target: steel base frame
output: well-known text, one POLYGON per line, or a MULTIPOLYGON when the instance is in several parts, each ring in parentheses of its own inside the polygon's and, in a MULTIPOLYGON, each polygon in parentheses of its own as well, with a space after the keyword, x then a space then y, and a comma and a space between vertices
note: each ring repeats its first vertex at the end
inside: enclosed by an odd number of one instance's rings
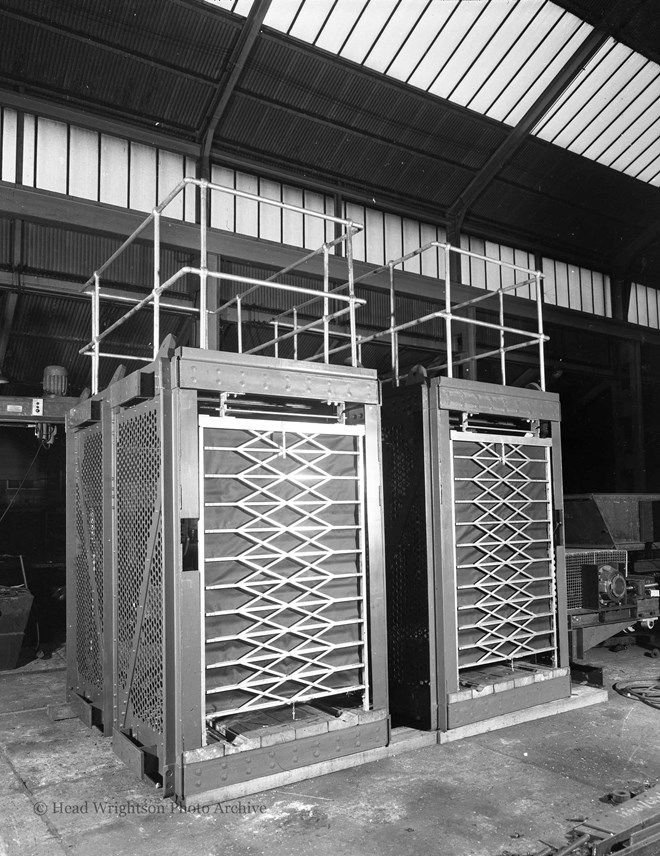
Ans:
POLYGON ((382 410, 390 708, 395 723, 442 732, 570 696, 570 682, 562 512, 559 400, 555 394, 443 377, 386 390, 382 410))
MULTIPOLYGON (((185 804, 277 787, 286 776, 293 780, 330 771, 335 760, 353 755, 367 762, 370 750, 387 746, 390 738, 387 685, 384 552, 381 473, 380 386, 373 370, 178 347, 167 343, 155 361, 73 408, 67 420, 68 498, 67 583, 76 596, 68 598, 67 693, 73 708, 88 725, 97 724, 113 741, 115 751, 137 774, 161 781, 164 795, 185 804), (363 585, 360 595, 334 596, 342 614, 315 635, 308 627, 316 614, 320 626, 333 595, 323 590, 324 559, 334 548, 321 542, 328 525, 320 512, 305 510, 298 530, 315 582, 301 582, 292 607, 306 613, 300 664, 282 666, 285 675, 303 674, 301 699, 288 688, 293 704, 318 697, 333 705, 332 686, 349 712, 315 734, 291 728, 287 736, 263 745, 223 748, 217 742, 208 744, 205 639, 209 610, 203 559, 189 547, 201 519, 200 554, 203 548, 205 446, 198 445, 204 414, 223 409, 223 425, 229 417, 238 431, 256 419, 303 419, 308 406, 311 436, 320 421, 360 439, 358 468, 362 493, 345 513, 356 517, 331 534, 343 549, 350 534, 357 548, 334 550, 338 555, 359 553, 363 576, 343 572, 338 587, 363 585), (344 646, 361 653, 359 693, 346 696, 341 662, 344 646), (359 625, 361 636, 346 643, 336 642, 344 624, 359 625), (326 669, 327 686, 313 671, 334 648, 340 652, 326 669), (348 609, 359 612, 359 621, 343 620, 348 609), (286 412, 292 398, 297 408, 286 412)), ((275 644, 258 643, 253 661, 269 661, 264 676, 269 679, 284 657, 273 655, 275 644)), ((299 478, 325 484, 329 479, 318 462, 329 454, 319 442, 317 458, 299 478)), ((238 603, 235 614, 242 618, 268 609, 255 596, 248 606, 238 603)), ((271 543, 263 532, 254 541, 262 553, 271 543)), ((256 693, 254 707, 267 707, 269 699, 256 693)), ((285 560, 293 563, 297 555, 275 546, 285 560)), ((287 514, 292 510, 281 497, 274 505, 287 514)), ((253 593, 255 582, 250 578, 239 594, 253 593)), ((291 535, 280 520, 277 539, 291 535)), ((267 622, 255 625, 261 637, 269 632, 267 622)), ((255 518, 262 529, 268 518, 259 510, 255 518)), ((327 504, 316 493, 312 502, 326 510, 327 504)), ((240 668, 252 665, 247 654, 240 668)), ((275 590, 285 582, 280 575, 275 590)))

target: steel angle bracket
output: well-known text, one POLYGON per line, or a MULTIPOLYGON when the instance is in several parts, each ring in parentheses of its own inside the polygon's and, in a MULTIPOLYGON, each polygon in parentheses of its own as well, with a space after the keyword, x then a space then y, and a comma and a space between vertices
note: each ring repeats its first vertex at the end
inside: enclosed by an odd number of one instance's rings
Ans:
POLYGON ((608 809, 584 822, 573 830, 573 834, 581 836, 589 835, 590 853, 594 856, 606 856, 613 852, 620 856, 656 856, 660 851, 660 786, 656 786, 619 805, 608 809))
POLYGON ((158 770, 158 758, 156 752, 156 747, 142 747, 135 742, 126 734, 120 730, 114 728, 112 736, 113 749, 118 758, 136 775, 142 779, 152 781, 158 770))
POLYGON ((99 706, 94 704, 81 696, 73 690, 70 690, 67 696, 67 702, 70 706, 74 714, 89 728, 96 727, 102 730, 102 711, 99 706))

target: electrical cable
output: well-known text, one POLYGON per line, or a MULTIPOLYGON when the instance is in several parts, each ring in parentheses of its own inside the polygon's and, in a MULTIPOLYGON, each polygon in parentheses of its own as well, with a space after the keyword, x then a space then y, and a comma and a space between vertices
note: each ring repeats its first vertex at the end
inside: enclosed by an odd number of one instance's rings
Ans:
POLYGON ((32 460, 29 465, 24 477, 14 495, 14 496, 0 518, 0 524, 2 522, 14 503, 20 492, 41 450, 43 444, 39 443, 37 450, 32 460))
POLYGON ((612 688, 619 694, 625 697, 639 701, 660 711, 660 681, 649 679, 631 679, 633 680, 620 681, 613 684, 612 688))

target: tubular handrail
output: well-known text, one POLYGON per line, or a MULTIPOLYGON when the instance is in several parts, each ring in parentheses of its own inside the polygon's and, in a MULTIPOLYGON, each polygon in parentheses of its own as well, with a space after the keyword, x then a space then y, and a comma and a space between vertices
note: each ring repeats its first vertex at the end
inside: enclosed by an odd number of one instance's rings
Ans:
MULTIPOLYGON (((160 345, 160 308, 199 314, 199 347, 207 348, 209 316, 218 316, 234 305, 237 311, 239 352, 242 352, 242 300, 261 288, 297 294, 309 298, 307 303, 323 299, 323 316, 314 323, 322 325, 325 339, 324 353, 329 354, 328 338, 331 321, 348 314, 352 341, 353 366, 357 364, 357 349, 355 343, 355 309, 367 301, 355 297, 353 285, 352 256, 352 237, 364 227, 351 219, 339 217, 200 179, 185 177, 167 195, 107 260, 94 273, 81 289, 91 297, 92 311, 92 339, 78 352, 92 357, 92 393, 98 392, 99 357, 151 361, 144 357, 122 355, 100 350, 100 343, 149 303, 153 305, 153 360, 157 356, 160 345), (342 233, 318 248, 305 253, 300 259, 263 280, 209 270, 207 244, 208 212, 209 193, 223 193, 316 219, 342 227, 342 233), (199 238, 200 266, 185 265, 163 282, 160 267, 161 241, 161 217, 167 208, 188 185, 195 187, 200 196, 199 238), (153 283, 151 291, 142 299, 123 298, 101 291, 101 277, 131 244, 153 224, 153 283), (290 272, 321 253, 324 259, 324 284, 322 292, 311 288, 275 282, 278 277, 290 272), (189 307, 161 302, 161 295, 187 274, 200 278, 200 307, 189 307), (331 249, 341 244, 345 246, 348 294, 335 294, 329 292, 329 267, 328 256, 331 249), (217 309, 208 310, 207 284, 209 280, 217 282, 231 282, 250 286, 246 291, 235 295, 217 309), (102 331, 100 321, 101 300, 113 300, 135 303, 128 311, 102 331), (329 300, 344 304, 346 308, 330 312, 329 300)), ((266 343, 277 350, 277 341, 266 343)))
POLYGON ((148 362, 156 358, 160 345, 160 310, 196 314, 199 318, 199 347, 207 348, 209 318, 217 318, 235 308, 239 353, 257 353, 271 347, 278 358, 280 343, 293 340, 294 359, 298 358, 298 337, 305 333, 322 334, 324 348, 308 359, 329 361, 331 356, 350 349, 352 366, 358 365, 364 344, 389 338, 392 369, 391 381, 396 385, 400 383, 399 334, 436 319, 443 320, 447 355, 446 362, 432 370, 445 370, 451 378, 455 366, 499 355, 502 384, 506 384, 506 353, 534 345, 538 348, 540 385, 545 390, 544 344, 549 338, 543 333, 541 272, 434 240, 355 278, 353 268, 352 238, 363 226, 351 219, 338 217, 199 179, 183 178, 84 285, 82 291, 90 295, 92 308, 92 338, 79 352, 92 357, 92 393, 98 392, 99 358, 130 359, 148 362), (300 258, 264 279, 209 270, 207 240, 209 197, 213 193, 227 194, 341 226, 341 234, 310 251, 305 250, 300 258), (396 310, 395 268, 433 248, 444 255, 445 278, 444 307, 409 321, 397 322, 396 310), (199 266, 184 265, 163 282, 161 274, 161 217, 166 209, 189 185, 199 192, 199 266), (101 277, 118 257, 153 223, 153 284, 150 292, 140 299, 117 295, 101 290, 101 277), (453 304, 449 260, 452 253, 512 271, 526 278, 453 304), (274 337, 243 351, 243 316, 246 299, 262 288, 297 295, 305 299, 271 318, 274 337), (356 285, 386 270, 389 275, 390 322, 387 328, 359 336, 356 327, 356 309, 367 302, 355 294, 356 285), (151 358, 101 351, 100 344, 129 319, 150 304, 153 308, 153 354, 151 358), (525 286, 535 286, 536 314, 536 331, 523 330, 505 323, 504 296, 525 286), (492 329, 499 333, 499 347, 484 353, 454 357, 452 344, 455 324, 492 329), (160 297, 186 275, 200 278, 199 307, 162 302, 160 297), (322 289, 275 281, 322 254, 323 260, 322 289), (207 292, 209 281, 217 286, 226 282, 245 288, 209 311, 207 292), (345 247, 346 281, 331 287, 329 255, 340 244, 345 247), (108 300, 133 304, 125 313, 101 331, 101 300, 108 300), (497 323, 459 314, 489 300, 497 300, 497 323), (318 317, 312 317, 309 307, 322 302, 318 317), (524 342, 506 343, 506 336, 523 336, 524 342), (330 348, 330 337, 346 340, 330 348), (330 326, 342 319, 343 330, 330 326), (304 309, 306 314, 301 324, 299 319, 304 309))
MULTIPOLYGON (((356 278, 354 284, 387 270, 390 274, 390 325, 386 328, 367 335, 359 335, 356 343, 360 351, 366 343, 389 338, 391 345, 392 381, 396 386, 400 383, 399 367, 398 334, 437 319, 444 319, 448 359, 444 364, 434 367, 434 371, 447 370, 448 376, 453 376, 453 367, 493 356, 499 355, 502 383, 506 384, 505 354, 526 347, 536 345, 539 353, 540 388, 545 391, 544 344, 550 338, 543 333, 541 280, 544 274, 525 267, 455 247, 448 243, 431 241, 356 278), (442 250, 445 256, 445 307, 406 322, 396 323, 396 296, 394 273, 396 267, 434 247, 442 250), (506 285, 452 305, 451 300, 451 281, 449 275, 449 256, 451 252, 476 259, 526 275, 526 279, 506 285), (498 331, 500 335, 499 347, 487 352, 454 359, 452 351, 452 330, 454 322, 498 331), (537 332, 506 325, 504 321, 503 295, 529 285, 535 285, 537 312, 537 332), (498 324, 456 314, 462 309, 468 308, 497 297, 499 314, 498 324), (505 345, 505 333, 525 337, 523 342, 505 345)), ((271 321, 275 325, 295 328, 290 335, 294 336, 303 329, 283 320, 286 313, 282 313, 271 321)), ((339 344, 327 352, 326 357, 346 351, 350 344, 339 344)), ((332 337, 343 338, 345 334, 339 330, 333 330, 332 337)), ((346 287, 344 283, 335 288, 333 292, 346 287)))

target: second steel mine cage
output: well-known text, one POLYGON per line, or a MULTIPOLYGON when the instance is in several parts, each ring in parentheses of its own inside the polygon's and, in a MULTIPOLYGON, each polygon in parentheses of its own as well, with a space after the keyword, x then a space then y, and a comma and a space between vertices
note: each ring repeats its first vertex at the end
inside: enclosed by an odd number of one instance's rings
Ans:
MULTIPOLYGON (((479 256, 485 264, 506 269, 512 283, 452 306, 446 287, 447 310, 436 314, 446 322, 447 355, 433 366, 400 376, 394 359, 391 381, 384 389, 382 412, 390 708, 394 722, 440 732, 440 741, 478 729, 481 722, 571 696, 567 622, 559 396, 545 391, 540 274, 515 265, 479 256), (537 330, 533 332, 505 325, 503 294, 521 288, 536 300, 537 330), (538 381, 523 389, 507 385, 506 354, 529 347, 538 347, 538 381), (452 325, 486 329, 499 338, 499 345, 452 360, 452 325), (473 366, 479 359, 490 361, 489 374, 499 373, 501 385, 454 378, 452 369, 458 364, 473 366), (474 310, 489 301, 497 304, 493 313, 475 317, 474 310)), ((449 271, 449 253, 456 250, 444 246, 449 271)))
MULTIPOLYGON (((352 294, 350 254, 351 222, 336 221, 347 244, 348 293, 329 295, 326 275, 319 329, 327 344, 329 322, 342 315, 353 341, 351 366, 306 362, 265 355, 180 347, 158 335, 158 240, 160 207, 155 212, 154 352, 144 367, 97 391, 100 357, 118 357, 99 321, 102 293, 99 272, 93 279, 93 338, 87 349, 92 354, 94 394, 74 408, 68 420, 68 587, 68 697, 84 719, 112 736, 115 751, 141 774, 162 781, 164 793, 186 804, 236 797, 327 771, 327 763, 352 765, 390 741, 387 692, 379 411, 380 391, 375 372, 356 366, 354 311, 362 302, 352 294)), ((299 291, 307 301, 319 292, 270 283, 241 282, 241 286, 299 291)), ((200 340, 204 343, 210 310, 200 311, 200 340)), ((206 289, 203 223, 199 275, 206 289)), ((211 193, 212 184, 185 181, 211 193)))
POLYGON ((382 415, 386 529, 390 708, 395 721, 422 728, 458 734, 460 728, 571 695, 566 620, 566 593, 561 526, 562 502, 559 433, 559 402, 554 394, 438 377, 392 390, 384 398, 382 415))

